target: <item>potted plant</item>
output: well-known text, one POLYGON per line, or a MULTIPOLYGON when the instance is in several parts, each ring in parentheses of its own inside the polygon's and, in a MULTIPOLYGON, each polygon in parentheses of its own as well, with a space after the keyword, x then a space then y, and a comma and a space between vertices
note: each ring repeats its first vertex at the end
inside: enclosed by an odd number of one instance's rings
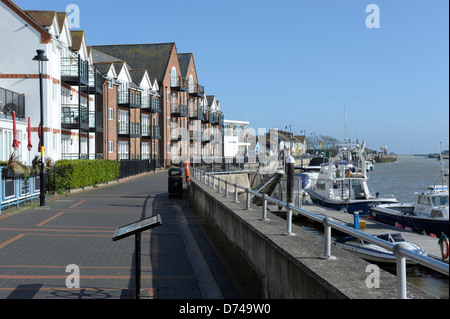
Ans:
POLYGON ((30 174, 30 168, 24 165, 19 161, 19 157, 15 155, 14 151, 10 156, 6 168, 2 169, 2 177, 5 178, 12 178, 19 177, 28 178, 30 174))

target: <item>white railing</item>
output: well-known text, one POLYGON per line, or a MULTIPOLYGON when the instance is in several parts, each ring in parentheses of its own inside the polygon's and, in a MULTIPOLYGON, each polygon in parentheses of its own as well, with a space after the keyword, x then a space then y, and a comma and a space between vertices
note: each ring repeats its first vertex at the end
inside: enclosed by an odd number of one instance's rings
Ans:
POLYGON ((245 210, 252 210, 251 205, 251 201, 252 197, 257 197, 263 200, 261 220, 267 220, 267 205, 269 202, 286 208, 287 212, 287 219, 285 235, 296 236, 292 231, 292 213, 295 212, 310 219, 323 224, 325 233, 324 252, 320 257, 324 259, 331 260, 337 259, 331 253, 331 229, 333 228, 342 232, 379 246, 393 252, 396 258, 397 280, 397 298, 402 299, 407 299, 406 262, 407 258, 448 276, 449 274, 449 265, 433 258, 416 253, 406 248, 404 243, 393 244, 384 240, 334 221, 329 217, 324 217, 307 211, 288 203, 272 198, 265 194, 261 194, 239 184, 233 183, 219 177, 214 176, 212 172, 205 172, 199 169, 193 168, 193 175, 196 179, 216 189, 216 184, 218 193, 222 193, 222 185, 224 188, 225 197, 230 197, 229 186, 234 186, 234 202, 239 204, 239 189, 244 191, 245 195, 245 210))

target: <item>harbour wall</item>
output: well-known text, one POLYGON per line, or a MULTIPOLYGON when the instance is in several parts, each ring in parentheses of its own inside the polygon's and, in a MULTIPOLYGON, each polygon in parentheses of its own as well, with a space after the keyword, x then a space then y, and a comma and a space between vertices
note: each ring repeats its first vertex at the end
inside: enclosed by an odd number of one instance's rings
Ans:
MULTIPOLYGON (((295 225, 291 226, 295 236, 286 236, 286 220, 268 212, 268 221, 261 220, 261 210, 256 206, 251 210, 244 209, 244 199, 239 203, 234 203, 232 193, 229 197, 193 178, 188 193, 189 203, 216 242, 223 250, 261 298, 270 299, 389 299, 397 297, 396 277, 336 247, 332 246, 332 253, 337 260, 320 259, 324 249, 324 243, 322 239, 295 225)), ((408 298, 433 299, 434 297, 408 283, 408 298)))

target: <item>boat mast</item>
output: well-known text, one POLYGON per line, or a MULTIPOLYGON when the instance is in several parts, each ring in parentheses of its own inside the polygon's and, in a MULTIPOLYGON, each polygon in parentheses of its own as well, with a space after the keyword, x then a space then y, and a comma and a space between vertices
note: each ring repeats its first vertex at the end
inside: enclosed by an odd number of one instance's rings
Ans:
POLYGON ((348 136, 347 123, 346 112, 346 106, 344 103, 344 110, 345 126, 345 143, 347 147, 349 143, 348 136))

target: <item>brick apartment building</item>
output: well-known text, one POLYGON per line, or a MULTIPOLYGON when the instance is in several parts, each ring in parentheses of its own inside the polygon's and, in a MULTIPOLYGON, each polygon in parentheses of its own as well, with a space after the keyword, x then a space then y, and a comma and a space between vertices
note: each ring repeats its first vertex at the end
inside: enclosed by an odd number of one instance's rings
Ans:
MULTIPOLYGON (((19 130, 24 131, 26 119, 30 117, 32 130, 31 139, 34 149, 28 153, 26 143, 22 143, 18 151, 31 157, 39 153, 37 147, 39 140, 37 133, 40 122, 39 103, 39 87, 36 61, 32 61, 37 49, 43 49, 49 61, 44 63, 43 76, 44 124, 46 155, 54 160, 84 158, 103 158, 113 160, 151 160, 163 166, 178 164, 187 159, 221 156, 221 138, 223 118, 219 102, 212 96, 205 96, 205 88, 199 83, 192 53, 178 53, 174 43, 128 45, 88 46, 84 30, 70 30, 67 13, 54 11, 25 11, 9 0, 0 0, 0 27, 2 31, 2 45, 10 49, 0 51, 0 86, 4 92, 13 92, 18 96, 23 96, 25 101, 20 108, 19 130)), ((0 121, 0 135, 6 142, 10 135, 12 107, 0 109, 5 120, 0 121)), ((13 150, 8 147, 1 151, 3 155, 13 150)), ((26 133, 21 135, 22 141, 28 137, 26 133)))

